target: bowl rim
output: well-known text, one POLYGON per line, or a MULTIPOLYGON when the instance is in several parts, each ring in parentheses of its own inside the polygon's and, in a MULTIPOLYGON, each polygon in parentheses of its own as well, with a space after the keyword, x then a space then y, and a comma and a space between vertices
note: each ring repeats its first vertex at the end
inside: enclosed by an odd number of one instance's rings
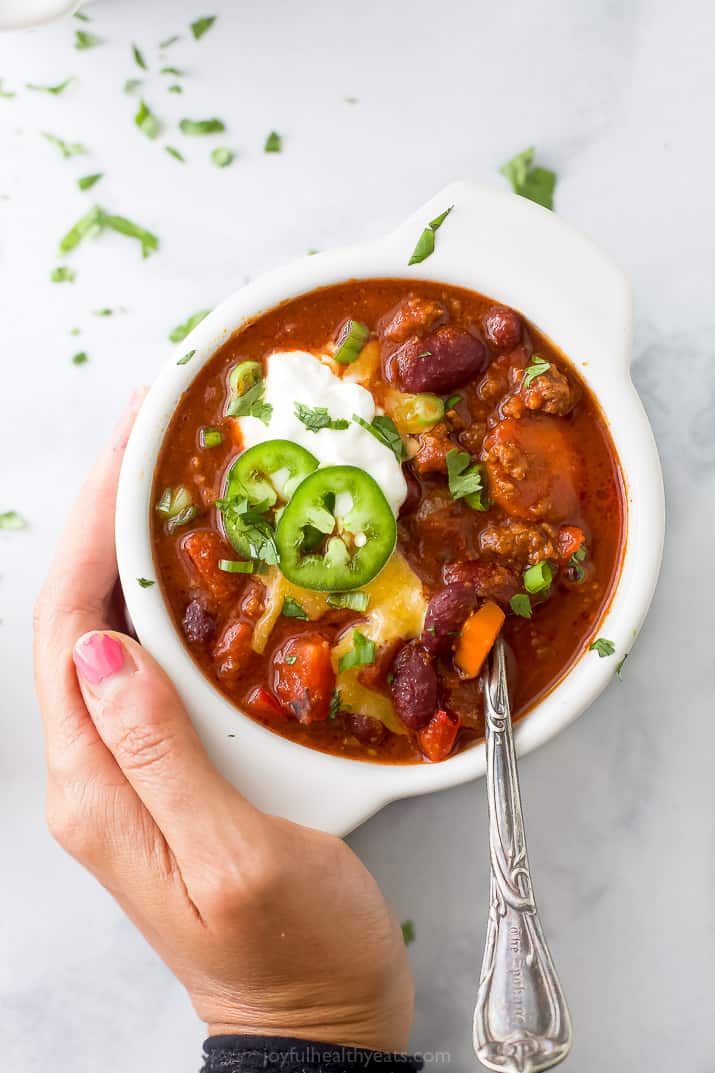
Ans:
MULTIPOLYGON (((620 268, 598 247, 552 213, 518 196, 460 181, 449 185, 392 232, 373 241, 301 258, 265 274, 229 295, 176 349, 163 366, 142 407, 128 443, 120 477, 116 517, 116 540, 120 574, 129 613, 140 640, 170 672, 212 757, 223 772, 263 809, 342 835, 392 800, 454 786, 485 773, 485 750, 482 742, 438 764, 390 765, 337 757, 297 744, 259 725, 233 705, 204 675, 184 645, 171 619, 160 585, 141 590, 135 579, 155 576, 150 532, 151 492, 155 462, 167 426, 187 387, 216 350, 249 320, 291 298, 348 279, 394 278, 438 281, 475 290, 520 309, 576 365, 596 397, 614 443, 626 487, 626 531, 620 571, 599 627, 614 642, 619 661, 628 653, 647 613, 659 574, 664 534, 664 497, 661 471, 653 434, 629 373, 633 307, 629 285, 620 268), (456 206, 448 223, 439 231, 435 253, 424 263, 408 269, 407 260, 424 225, 451 203, 456 206), (189 351, 195 352, 188 364, 176 364, 189 351)), ((515 727, 516 748, 522 755, 557 734, 591 704, 613 677, 616 661, 583 651, 558 683, 515 727)))

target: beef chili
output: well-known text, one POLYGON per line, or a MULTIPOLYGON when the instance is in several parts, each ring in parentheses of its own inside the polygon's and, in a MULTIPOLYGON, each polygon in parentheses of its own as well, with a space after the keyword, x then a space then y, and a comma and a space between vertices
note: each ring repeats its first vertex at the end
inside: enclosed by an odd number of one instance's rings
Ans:
POLYGON ((243 712, 274 732, 311 747, 346 757, 393 762, 438 762, 483 737, 482 665, 500 631, 509 645, 515 718, 521 716, 555 685, 592 639, 617 578, 624 543, 625 501, 618 461, 598 404, 568 360, 517 312, 471 291, 430 282, 351 281, 307 294, 265 313, 236 332, 203 367, 183 396, 164 438, 155 473, 152 524, 157 573, 178 630, 203 673, 243 712))

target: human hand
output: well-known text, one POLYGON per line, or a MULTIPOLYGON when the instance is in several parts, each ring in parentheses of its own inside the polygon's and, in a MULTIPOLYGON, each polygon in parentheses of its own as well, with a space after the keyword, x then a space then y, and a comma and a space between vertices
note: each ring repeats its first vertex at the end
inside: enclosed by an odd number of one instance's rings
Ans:
POLYGON ((79 498, 37 604, 35 619, 35 681, 44 721, 48 775, 47 820, 52 833, 112 894, 185 987, 210 1034, 237 1033, 299 1037, 393 1051, 405 1050, 413 1006, 412 982, 400 929, 373 878, 342 840, 260 813, 214 769, 169 678, 141 645, 115 630, 120 624, 116 606, 117 568, 113 533, 116 487, 123 453, 142 395, 135 398, 79 498))

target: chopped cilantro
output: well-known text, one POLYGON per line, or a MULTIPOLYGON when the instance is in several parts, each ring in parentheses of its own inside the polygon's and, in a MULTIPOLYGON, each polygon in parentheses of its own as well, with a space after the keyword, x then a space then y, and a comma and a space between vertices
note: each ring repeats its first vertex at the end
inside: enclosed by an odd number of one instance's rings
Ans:
POLYGON ((515 614, 521 617, 528 618, 532 618, 532 608, 529 596, 523 593, 518 593, 511 597, 509 602, 512 610, 515 614))
POLYGON ((589 651, 596 651, 601 659, 602 658, 612 656, 615 652, 615 645, 612 641, 602 637, 600 637, 589 645, 589 651))
POLYGON ((101 38, 89 32, 81 30, 75 31, 75 48, 78 50, 86 50, 98 46, 103 43, 101 38))
POLYGON ((50 277, 51 281, 56 283, 63 282, 68 282, 73 283, 76 278, 76 272, 67 266, 58 266, 51 272, 50 277))
POLYGON ((82 351, 74 354, 71 360, 73 364, 78 365, 82 365, 90 361, 86 352, 82 351))
POLYGON ((312 408, 298 401, 294 405, 294 412, 299 421, 304 424, 307 429, 315 433, 322 429, 343 430, 349 428, 349 420, 331 418, 326 407, 318 407, 312 408))
POLYGON ((199 40, 212 26, 216 20, 217 16, 208 16, 206 17, 200 17, 190 24, 190 27, 195 40, 199 40))
POLYGON ((405 945, 408 946, 414 942, 416 937, 414 924, 411 920, 402 921, 401 927, 403 938, 405 945))
POLYGON ((27 527, 27 523, 21 515, 15 511, 8 511, 0 514, 0 529, 5 530, 19 530, 27 527))
POLYGON ((215 166, 223 168, 228 166, 234 161, 234 154, 232 150, 224 147, 216 148, 211 152, 210 159, 215 166))
POLYGON ((155 585, 155 581, 142 577, 138 577, 137 581, 140 587, 145 589, 151 587, 155 585))
POLYGON ((103 178, 103 173, 95 173, 82 177, 77 180, 77 184, 80 190, 84 191, 89 189, 92 187, 103 178))
POLYGON ((262 421, 265 425, 269 424, 272 413, 272 405, 264 401, 265 384, 262 379, 249 388, 241 395, 233 398, 227 410, 227 415, 236 417, 241 416, 252 416, 262 421))
POLYGON ((135 116, 135 123, 140 130, 150 139, 156 139, 160 131, 160 124, 158 119, 143 99, 141 99, 138 111, 135 116))
POLYGON ((264 152, 269 153, 280 153, 282 150, 282 136, 274 130, 269 133, 264 144, 264 152))
POLYGON ((406 460, 407 456, 406 448, 394 423, 391 418, 385 415, 377 415, 370 423, 357 415, 353 414, 352 420, 369 432, 382 444, 391 450, 399 462, 406 460))
POLYGON ((87 154, 87 149, 82 143, 69 143, 58 137, 48 132, 43 132, 43 136, 53 145, 59 150, 63 158, 69 158, 73 156, 87 154))
POLYGON ((549 170, 534 165, 535 148, 531 147, 516 155, 499 169, 501 174, 508 179, 515 193, 535 202, 548 209, 553 209, 553 197, 557 179, 556 174, 549 170))
POLYGON ((296 600, 289 596, 285 596, 283 601, 282 614, 284 617, 293 618, 301 620, 308 620, 309 616, 301 605, 296 600))
POLYGON ((542 375, 551 368, 551 363, 541 358, 536 354, 532 354, 530 361, 525 370, 522 381, 523 388, 529 388, 534 379, 542 375))
POLYGON ((359 630, 354 629, 352 635, 353 646, 351 650, 343 654, 340 658, 338 668, 339 673, 354 668, 372 664, 375 660, 376 645, 374 641, 368 639, 359 630))
POLYGON ((180 129, 185 135, 198 136, 216 133, 224 132, 226 128, 224 123, 219 119, 214 117, 206 120, 193 120, 186 118, 182 119, 179 124, 180 129))
POLYGON ((59 95, 67 88, 74 79, 71 77, 60 83, 55 85, 43 85, 31 83, 26 83, 26 88, 33 91, 44 92, 54 95, 59 95))
POLYGON ((192 314, 188 319, 171 330, 168 337, 171 342, 179 342, 186 338, 195 327, 208 316, 211 311, 210 309, 205 309, 192 314))

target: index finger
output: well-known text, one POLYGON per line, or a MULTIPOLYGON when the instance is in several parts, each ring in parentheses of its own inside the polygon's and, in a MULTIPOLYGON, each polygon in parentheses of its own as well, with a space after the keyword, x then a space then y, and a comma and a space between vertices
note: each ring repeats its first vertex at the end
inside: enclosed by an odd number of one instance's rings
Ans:
POLYGON ((144 388, 134 394, 110 441, 86 482, 72 511, 36 607, 34 657, 36 686, 44 723, 47 761, 50 770, 75 771, 91 758, 96 770, 97 752, 104 749, 85 707, 77 681, 72 658, 73 643, 85 632, 109 627, 108 614, 112 591, 117 578, 117 568, 114 535, 114 509, 120 468, 131 429, 146 392, 144 388))

